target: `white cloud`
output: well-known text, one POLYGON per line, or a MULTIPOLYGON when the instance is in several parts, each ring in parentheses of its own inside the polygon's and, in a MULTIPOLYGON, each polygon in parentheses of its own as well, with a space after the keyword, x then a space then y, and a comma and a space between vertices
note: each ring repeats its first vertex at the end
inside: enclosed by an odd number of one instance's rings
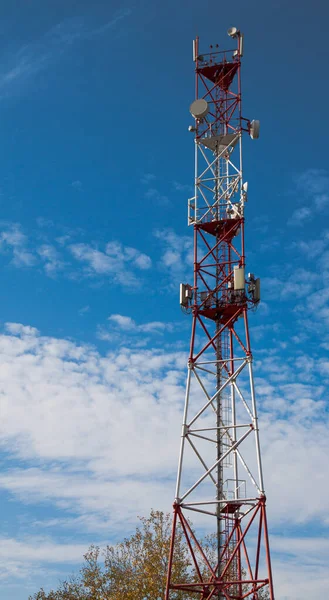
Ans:
POLYGON ((165 205, 169 203, 169 200, 167 196, 163 194, 157 189, 153 187, 151 187, 145 192, 144 196, 147 198, 152 200, 161 205, 165 205))
POLYGON ((35 265, 36 261, 36 259, 32 252, 26 251, 28 250, 19 249, 15 248, 13 252, 14 256, 12 261, 15 266, 20 267, 30 267, 35 265))
POLYGON ((17 224, 11 224, 8 228, 3 230, 0 235, 0 243, 6 245, 13 247, 20 247, 26 245, 27 241, 27 237, 23 234, 19 225, 17 224))
POLYGON ((156 180, 156 178, 155 174, 151 173, 146 173, 142 176, 141 181, 141 183, 146 184, 150 184, 151 182, 156 180))
POLYGON ((251 331, 252 339, 254 339, 258 341, 262 339, 266 336, 268 340, 270 335, 277 337, 277 335, 280 329, 280 327, 278 323, 270 323, 266 324, 257 326, 251 325, 251 331))
MULTIPOLYGON (((7 324, 6 329, 17 338, 10 335, 0 337, 0 353, 3 359, 1 371, 3 393, 12 380, 15 399, 12 405, 9 387, 2 402, 2 439, 6 439, 10 446, 10 440, 16 439, 13 447, 24 457, 64 458, 89 459, 111 456, 111 473, 120 473, 122 466, 122 456, 128 456, 130 448, 120 430, 122 424, 131 441, 137 435, 136 444, 139 448, 123 467, 136 472, 138 454, 143 455, 142 447, 150 443, 139 428, 134 427, 134 414, 146 424, 152 419, 154 429, 165 433, 168 424, 161 422, 165 406, 156 402, 159 393, 162 399, 171 388, 173 393, 168 404, 169 413, 171 407, 177 407, 178 395, 182 375, 178 369, 181 359, 178 353, 165 355, 158 351, 129 352, 126 348, 117 353, 109 353, 106 360, 91 348, 76 345, 71 342, 38 336, 36 330, 17 324, 7 324), (20 374, 27 367, 28 381, 20 388, 20 374), (22 408, 27 418, 15 420, 22 408), (152 376, 144 389, 142 382, 152 376), (85 443, 81 444, 81 436, 86 436, 85 443), (17 376, 15 384, 12 379, 16 371, 17 376), (120 407, 120 397, 126 401, 120 407), (172 389, 172 383, 179 386, 172 389), (170 368, 170 375, 165 373, 170 368), (110 440, 107 434, 111 431, 110 440)), ((151 461, 156 469, 156 459, 151 461)))
MULTIPOLYGON (((65 465, 47 470, 36 468, 9 472, 1 477, 2 485, 16 493, 42 496, 63 503, 73 510, 74 506, 71 496, 81 495, 80 512, 84 510, 86 494, 88 507, 92 504, 97 513, 97 496, 108 497, 109 490, 118 477, 134 476, 129 485, 142 489, 144 481, 175 474, 184 387, 186 354, 143 349, 134 351, 123 348, 112 351, 104 358, 93 348, 38 335, 36 329, 16 324, 7 324, 6 329, 10 334, 0 336, 2 411, 1 438, 8 449, 26 460, 39 459, 43 461, 72 461, 68 474, 65 465), (90 488, 82 493, 80 489, 85 476, 78 473, 83 464, 90 473, 90 488), (71 491, 65 489, 68 476, 72 478, 71 491), (39 490, 45 481, 45 492, 39 490), (78 492, 74 491, 75 480, 78 492)), ((264 384, 259 380, 258 390, 264 413, 261 420, 267 425, 264 444, 269 483, 277 517, 300 521, 318 513, 319 508, 315 503, 309 504, 299 485, 292 494, 296 473, 303 474, 305 489, 318 463, 317 477, 324 478, 320 456, 329 451, 325 430, 327 426, 326 419, 317 420, 323 411, 321 387, 289 383, 290 371, 286 371, 284 382, 271 385, 267 382, 276 362, 271 358, 260 366, 267 378, 264 384), (279 493, 285 497, 284 505, 274 501, 279 493), (309 420, 313 418, 313 433, 310 439, 309 420), (281 421, 281 413, 287 414, 287 421, 281 421), (283 478, 281 482, 276 480, 274 473, 283 478), (291 463, 287 465, 286 456, 291 457, 291 463)), ((130 318, 112 314, 112 321, 124 329, 131 324, 130 318)), ((300 358, 297 367, 304 373, 303 363, 300 358)), ((99 510, 105 510, 105 505, 100 498, 99 510)), ((146 330, 157 326, 144 323, 146 330)), ((111 500, 110 510, 115 510, 111 500)), ((123 479, 120 485, 127 485, 123 479)))
POLYGON ((159 321, 152 321, 138 326, 140 331, 147 333, 151 333, 155 332, 157 333, 166 331, 167 332, 173 331, 172 330, 173 326, 171 323, 167 323, 159 321))
POLYGON ((2 594, 7 598, 13 598, 13 588, 22 589, 24 598, 29 592, 33 594, 40 586, 40 581, 44 586, 48 580, 50 573, 58 579, 66 577, 63 571, 63 563, 70 566, 70 570, 73 571, 73 565, 81 564, 86 548, 86 544, 73 543, 69 540, 56 543, 51 539, 44 536, 30 535, 18 538, 1 536, 0 541, 0 550, 1 566, 0 580, 2 584, 2 594))
POLYGON ((321 235, 321 239, 311 240, 307 240, 303 239, 293 243, 292 246, 293 248, 297 248, 309 259, 313 259, 317 257, 322 254, 324 250, 327 246, 329 242, 329 232, 326 231, 321 235))
POLYGON ((13 335, 22 336, 38 336, 39 334, 39 330, 34 327, 29 326, 25 326, 19 323, 15 323, 11 322, 12 323, 5 323, 5 330, 9 333, 13 335))
POLYGON ((306 195, 316 197, 323 194, 325 191, 329 192, 329 177, 328 173, 324 170, 320 169, 311 168, 300 174, 295 178, 296 183, 299 191, 304 193, 306 195))
POLYGON ((309 169, 295 178, 298 195, 306 201, 307 205, 302 206, 294 211, 291 217, 288 221, 288 225, 301 225, 308 220, 309 220, 317 213, 321 213, 326 210, 329 205, 329 175, 326 171, 319 169, 309 169))
POLYGON ((0 233, 0 251, 3 253, 10 253, 12 257, 11 263, 18 267, 29 267, 34 265, 36 261, 34 254, 28 249, 28 238, 22 231, 20 225, 16 223, 6 224, 0 233))
POLYGON ((69 248, 74 256, 77 260, 85 262, 89 265, 90 271, 99 274, 107 274, 115 271, 115 262, 108 256, 103 252, 91 247, 89 244, 81 243, 77 243, 75 244, 71 244, 69 248))
POLYGON ((152 264, 151 258, 147 255, 131 247, 125 246, 118 242, 109 242, 106 246, 106 254, 112 257, 115 261, 119 262, 130 262, 137 267, 142 270, 147 270, 151 268, 152 264))
POLYGON ((74 189, 78 191, 82 191, 83 188, 82 183, 80 180, 74 180, 76 181, 72 181, 71 185, 74 189))
POLYGON ((143 270, 147 270, 151 268, 152 262, 150 257, 146 255, 141 253, 137 253, 137 255, 134 260, 134 264, 139 268, 143 270))
MULTIPOLYGON (((8 456, 20 458, 18 465, 10 461, 0 475, 0 487, 23 503, 43 503, 61 510, 62 518, 56 522, 56 528, 78 525, 80 534, 89 530, 105 531, 110 535, 121 535, 135 523, 136 514, 147 514, 151 506, 169 511, 174 489, 184 394, 186 353, 147 349, 116 348, 104 357, 93 347, 43 336, 34 328, 10 322, 6 327, 7 335, 0 335, 0 372, 2 412, 0 438, 8 456)), ((329 505, 329 490, 323 458, 329 455, 329 441, 326 434, 329 423, 324 408, 324 387, 305 382, 305 356, 301 354, 289 361, 272 354, 264 355, 256 367, 265 478, 269 502, 269 522, 273 531, 289 526, 297 529, 315 520, 325 529, 329 505), (310 481, 312 487, 322 491, 309 501, 310 481)), ((292 571, 291 585, 282 572, 283 566, 277 556, 282 552, 281 539, 273 538, 274 562, 279 583, 280 597, 289 594, 294 580, 297 584, 300 570, 292 571)), ((27 541, 13 540, 10 547, 25 565, 41 560, 33 536, 27 541)), ((116 314, 110 316, 110 322, 123 331, 128 327, 153 328, 152 322, 138 325, 128 316, 116 314)), ((60 548, 51 540, 41 539, 40 550, 44 547, 45 563, 59 562, 60 548)), ((80 559, 86 546, 68 544, 60 555, 72 562, 80 559)), ((290 560, 297 562, 300 555, 299 532, 289 539, 290 560)), ((311 545, 314 559, 318 560, 325 548, 316 549, 315 539, 311 545)), ((300 590, 299 600, 305 600, 309 597, 300 590)))
POLYGON ((318 314, 318 310, 321 309, 328 303, 329 299, 329 289, 327 288, 323 288, 313 292, 313 293, 308 296, 307 301, 307 305, 310 311, 316 311, 316 314, 318 314))
POLYGON ((308 600, 310 597, 313 600, 321 600, 326 597, 329 584, 328 568, 327 566, 329 557, 328 546, 325 541, 318 538, 306 537, 299 537, 293 538, 287 534, 281 537, 271 535, 271 539, 272 547, 279 552, 282 556, 274 554, 272 560, 272 565, 274 569, 274 578, 275 596, 281 600, 308 600))
POLYGON ((144 271, 150 269, 152 264, 150 257, 134 248, 124 246, 118 242, 110 242, 106 244, 105 252, 99 250, 90 244, 82 243, 78 243, 69 245, 69 249, 76 260, 86 263, 86 272, 90 275, 110 275, 113 281, 127 287, 131 286, 136 287, 140 285, 140 281, 130 268, 133 268, 144 271))
POLYGON ((145 173, 141 179, 141 183, 148 187, 144 194, 145 198, 155 201, 158 205, 165 205, 169 203, 168 197, 160 192, 154 183, 157 179, 155 174, 151 173, 145 173))
POLYGON ((262 278, 262 285, 264 289, 264 297, 267 299, 274 299, 293 300, 296 298, 308 298, 313 291, 316 283, 319 278, 317 273, 302 268, 296 269, 291 269, 290 267, 287 269, 282 269, 282 276, 280 279, 277 277, 266 277, 262 278))
POLYGON ((320 194, 314 197, 314 205, 317 211, 320 212, 324 210, 329 204, 329 193, 325 194, 320 194))
POLYGON ((160 241, 163 249, 162 251, 161 262, 159 266, 162 270, 166 271, 170 278, 170 286, 176 289, 180 279, 182 282, 186 277, 191 278, 191 268, 193 264, 193 240, 192 236, 179 235, 171 229, 165 229, 163 230, 156 230, 154 233, 155 237, 160 241))
POLYGON ((68 234, 65 234, 61 236, 56 237, 55 240, 60 246, 66 246, 68 242, 72 240, 72 233, 68 234))
POLYGON ((131 328, 136 326, 135 322, 134 321, 131 317, 125 316, 118 314, 114 314, 107 318, 113 322, 120 328, 124 330, 128 330, 131 328))
POLYGON ((75 563, 81 559, 86 549, 82 544, 57 544, 50 540, 37 536, 24 540, 19 540, 11 538, 0 538, 0 555, 2 564, 9 560, 20 563, 25 561, 31 563, 35 562, 40 563, 46 562, 51 563, 57 563, 68 562, 75 563))
POLYGON ((52 220, 42 217, 38 217, 36 220, 38 227, 43 228, 50 228, 54 227, 54 223, 52 220))
POLYGON ((281 240, 277 237, 271 236, 273 237, 267 236, 266 241, 261 243, 260 246, 260 252, 268 252, 272 250, 276 250, 280 245, 281 244, 281 240))
POLYGON ((309 220, 312 214, 311 208, 303 206, 305 207, 300 207, 295 210, 288 221, 289 226, 290 225, 302 225, 305 221, 309 220))
POLYGON ((169 332, 173 330, 173 324, 159 321, 153 321, 142 324, 137 324, 131 317, 125 316, 118 314, 113 314, 108 317, 109 321, 120 329, 124 331, 128 331, 131 333, 139 332, 142 333, 162 333, 165 331, 169 332))
MULTIPOLYGON (((48 237, 42 236, 47 242, 40 245, 31 236, 31 240, 23 231, 19 223, 4 223, 0 229, 0 253, 10 257, 10 264, 20 268, 32 267, 43 264, 44 273, 50 277, 54 277, 60 272, 71 279, 78 278, 82 275, 103 277, 108 276, 112 281, 125 287, 138 288, 141 284, 141 278, 140 273, 149 271, 152 266, 152 260, 148 255, 132 247, 124 245, 116 241, 107 242, 104 250, 100 250, 94 243, 72 243, 72 235, 67 234, 62 236, 56 237, 53 243, 48 243, 48 237), (72 255, 75 260, 86 265, 81 269, 77 269, 77 263, 72 262, 72 255), (61 247, 59 252, 56 243, 61 247)), ((52 224, 39 219, 38 223, 39 227, 48 227, 52 224)))
POLYGON ((307 283, 295 281, 288 281, 290 280, 284 282, 284 284, 280 292, 280 296, 283 298, 289 298, 293 297, 300 298, 307 296, 313 289, 313 285, 311 281, 307 283))
POLYGON ((37 248, 37 252, 43 261, 44 263, 44 268, 47 275, 52 276, 56 275, 58 271, 63 270, 66 264, 62 261, 59 253, 55 247, 49 244, 44 244, 37 248))
POLYGON ((177 191, 189 193, 193 193, 193 189, 192 185, 188 184, 182 184, 176 181, 174 181, 173 184, 174 189, 177 191))

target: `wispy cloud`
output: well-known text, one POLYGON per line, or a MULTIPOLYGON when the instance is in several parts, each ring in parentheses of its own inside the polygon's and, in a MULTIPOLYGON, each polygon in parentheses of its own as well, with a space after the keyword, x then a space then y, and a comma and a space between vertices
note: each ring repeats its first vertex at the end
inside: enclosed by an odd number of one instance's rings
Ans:
POLYGON ((147 185, 156 180, 156 175, 152 173, 145 173, 141 178, 141 183, 147 185))
POLYGON ((50 228, 54 227, 54 222, 50 219, 49 219, 42 217, 38 217, 36 220, 38 227, 47 229, 50 228))
POLYGON ((317 169, 313 168, 309 169, 295 177, 296 184, 299 191, 306 195, 312 196, 316 198, 323 195, 324 193, 329 194, 329 176, 328 172, 322 169, 317 169))
POLYGON ((115 29, 118 24, 125 19, 132 15, 132 11, 130 8, 124 8, 117 11, 108 22, 103 25, 94 27, 87 32, 86 37, 90 37, 97 36, 101 35, 111 30, 115 29))
POLYGON ((80 180, 76 180, 71 183, 72 188, 73 188, 78 191, 82 191, 83 188, 82 183, 80 180))
POLYGON ((258 215, 252 218, 251 220, 250 227, 251 225, 253 231, 256 231, 262 233, 262 234, 266 233, 269 229, 269 225, 270 221, 269 216, 265 214, 262 215, 258 215))
POLYGON ((268 299, 280 299, 288 301, 304 298, 307 298, 314 289, 315 285, 319 282, 319 275, 313 271, 302 268, 286 269, 282 274, 282 278, 274 277, 264 277, 262 280, 262 285, 264 289, 264 296, 268 299))
POLYGON ((151 187, 145 193, 145 198, 147 198, 154 201, 158 204, 163 205, 169 204, 169 200, 167 196, 162 194, 161 193, 157 188, 151 187))
POLYGON ((61 258, 60 254, 55 247, 49 244, 44 244, 37 248, 37 252, 41 258, 44 264, 44 268, 47 275, 53 277, 61 270, 65 269, 65 262, 61 258))
POLYGON ((288 221, 288 225, 301 225, 305 223, 311 217, 312 213, 311 209, 308 207, 303 207, 297 208, 292 214, 289 220, 288 221))
POLYGON ((21 267, 32 267, 36 262, 36 257, 28 248, 28 237, 23 233, 19 224, 12 224, 4 225, 2 230, 0 233, 0 252, 5 253, 11 253, 12 257, 11 261, 14 266, 21 267))
POLYGON ((91 24, 87 18, 79 17, 68 19, 56 24, 39 39, 19 47, 13 52, 5 54, 2 59, 2 66, 0 70, 0 95, 7 95, 14 90, 14 86, 21 85, 25 83, 33 76, 49 67, 57 62, 73 44, 105 34, 109 31, 113 30, 125 19, 130 16, 131 12, 130 8, 125 8, 118 11, 103 25, 95 24, 91 24))
POLYGON ((113 314, 108 317, 108 320, 111 326, 118 330, 126 332, 135 333, 144 333, 148 334, 150 333, 163 334, 165 331, 169 332, 173 330, 173 324, 159 321, 154 321, 148 322, 141 324, 137 324, 131 317, 118 314, 113 314))
POLYGON ((176 287, 179 280, 183 281, 191 272, 191 266, 193 263, 193 243, 192 236, 178 235, 173 229, 165 229, 161 230, 157 230, 153 233, 159 241, 162 247, 162 252, 161 261, 159 267, 170 276, 170 286, 176 287))
POLYGON ((45 567, 51 565, 58 565, 64 561, 70 565, 80 563, 83 555, 86 550, 86 545, 79 544, 55 542, 49 537, 38 535, 29 535, 29 536, 18 538, 1 536, 0 541, 0 555, 2 566, 0 578, 2 580, 15 581, 16 585, 20 579, 25 581, 26 591, 27 593, 31 583, 31 576, 40 576, 43 571, 43 580, 47 579, 47 575, 45 572, 45 567))
POLYGON ((295 178, 295 183, 298 194, 304 203, 305 204, 295 209, 288 221, 288 225, 295 225, 299 226, 310 220, 316 214, 324 211, 329 208, 329 175, 327 171, 318 169, 309 169, 295 178))
POLYGON ((168 196, 162 193, 158 188, 155 183, 157 178, 153 173, 145 173, 141 179, 141 183, 148 187, 144 193, 144 197, 155 202, 160 205, 165 205, 170 202, 168 196))
POLYGON ((310 259, 314 259, 322 254, 329 244, 329 231, 325 230, 318 235, 320 236, 316 239, 302 239, 295 241, 291 244, 291 248, 296 248, 301 251, 306 258, 310 259))
POLYGON ((118 10, 117 10, 107 22, 101 25, 96 23, 92 24, 89 18, 85 17, 79 17, 69 18, 57 24, 46 33, 45 38, 53 40, 54 44, 63 46, 70 45, 78 41, 95 37, 100 36, 117 27, 117 25, 132 14, 132 10, 129 8, 123 8, 118 10))
POLYGON ((183 184, 179 182, 175 181, 173 183, 174 190, 181 192, 186 192, 191 193, 193 192, 193 188, 192 185, 188 184, 183 184))
MULTIPOLYGON (((27 236, 19 223, 0 223, 0 253, 5 257, 9 257, 9 264, 17 268, 40 268, 49 277, 54 277, 60 274, 72 280, 87 277, 97 278, 101 281, 107 279, 126 288, 140 288, 144 274, 152 268, 152 260, 148 255, 135 248, 124 245, 116 241, 109 241, 101 250, 96 243, 77 242, 72 243, 74 238, 82 234, 78 231, 62 236, 50 235, 49 231, 41 233, 33 231, 31 236, 27 236), (39 244, 40 237, 45 243, 39 244)), ((38 219, 38 226, 43 229, 53 227, 53 223, 38 219)))

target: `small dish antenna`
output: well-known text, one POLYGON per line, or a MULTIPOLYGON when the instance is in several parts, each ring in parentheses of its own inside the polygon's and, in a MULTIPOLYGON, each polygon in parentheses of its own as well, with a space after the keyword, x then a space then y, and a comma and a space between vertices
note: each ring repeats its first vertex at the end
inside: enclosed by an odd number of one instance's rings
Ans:
POLYGON ((230 27, 227 32, 230 37, 235 38, 240 34, 239 30, 235 27, 230 27))
POLYGON ((250 137, 253 139, 257 139, 259 138, 260 128, 260 121, 258 120, 253 120, 252 122, 251 120, 249 131, 250 137))
POLYGON ((197 99, 191 104, 190 108, 190 112, 195 119, 202 119, 208 114, 209 110, 209 106, 206 100, 202 99, 197 99))

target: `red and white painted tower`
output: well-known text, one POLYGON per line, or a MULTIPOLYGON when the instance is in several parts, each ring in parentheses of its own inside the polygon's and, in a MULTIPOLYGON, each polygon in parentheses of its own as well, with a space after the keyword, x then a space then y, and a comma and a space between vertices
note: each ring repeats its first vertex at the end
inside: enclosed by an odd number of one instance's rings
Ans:
POLYGON ((260 298, 260 283, 252 273, 247 274, 244 243, 245 209, 248 187, 243 177, 242 160, 242 139, 244 132, 255 140, 259 134, 259 122, 246 120, 241 114, 241 60, 243 52, 243 36, 235 27, 227 32, 236 45, 236 50, 224 51, 211 47, 208 54, 200 54, 198 38, 193 44, 196 79, 196 98, 190 108, 195 124, 188 129, 195 133, 195 192, 188 205, 188 220, 194 231, 194 277, 190 284, 181 284, 180 303, 185 311, 192 314, 192 329, 174 511, 173 525, 166 594, 166 600, 198 598, 202 600, 218 599, 225 600, 249 598, 256 600, 266 597, 274 600, 266 509, 251 351, 248 324, 248 310, 256 307, 260 298), (187 569, 184 582, 176 579, 175 542, 183 538, 191 568, 187 569), (212 544, 203 542, 205 533, 211 532, 212 544))

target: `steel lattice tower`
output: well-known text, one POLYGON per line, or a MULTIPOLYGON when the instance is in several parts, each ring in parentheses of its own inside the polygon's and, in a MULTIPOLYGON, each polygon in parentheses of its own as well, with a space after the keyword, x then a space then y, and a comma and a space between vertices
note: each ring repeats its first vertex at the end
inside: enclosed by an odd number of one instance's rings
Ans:
POLYGON ((212 599, 225 600, 248 598, 260 600, 266 589, 270 600, 274 600, 263 478, 248 322, 248 310, 256 307, 260 298, 260 284, 253 274, 245 275, 244 214, 248 184, 243 180, 242 161, 242 137, 245 132, 255 139, 259 134, 259 122, 243 118, 241 111, 241 82, 242 34, 234 27, 227 32, 237 43, 236 50, 224 51, 211 47, 209 53, 200 55, 198 37, 193 43, 196 78, 196 99, 189 109, 196 123, 188 129, 195 133, 195 193, 188 206, 188 220, 194 231, 194 283, 181 285, 180 301, 184 311, 192 313, 192 328, 186 390, 166 594, 166 600, 212 599), (175 543, 183 541, 191 566, 184 581, 176 580, 175 543), (202 541, 204 532, 212 531, 211 544, 202 541), (187 516, 193 516, 193 528, 187 516))

